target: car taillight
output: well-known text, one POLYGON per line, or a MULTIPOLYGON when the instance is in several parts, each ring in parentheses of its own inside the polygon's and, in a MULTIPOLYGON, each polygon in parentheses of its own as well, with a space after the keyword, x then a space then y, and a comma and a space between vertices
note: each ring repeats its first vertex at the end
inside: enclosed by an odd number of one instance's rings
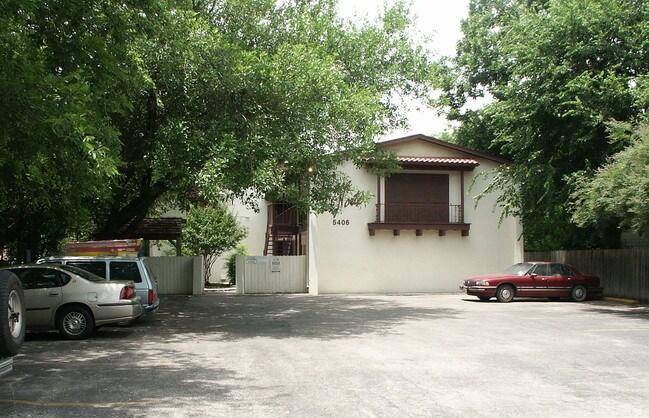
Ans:
POLYGON ((149 289, 148 292, 148 304, 151 305, 154 303, 154 291, 153 289, 149 289))
POLYGON ((135 297, 136 296, 136 292, 134 288, 129 286, 124 286, 121 291, 120 294, 120 299, 131 299, 135 297))

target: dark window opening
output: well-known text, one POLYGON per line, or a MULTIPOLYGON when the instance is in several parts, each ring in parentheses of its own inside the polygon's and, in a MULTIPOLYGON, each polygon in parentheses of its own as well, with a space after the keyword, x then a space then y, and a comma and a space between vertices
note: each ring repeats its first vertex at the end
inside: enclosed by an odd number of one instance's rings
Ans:
POLYGON ((400 173, 387 178, 385 184, 385 222, 440 223, 449 223, 449 174, 422 174, 400 173))

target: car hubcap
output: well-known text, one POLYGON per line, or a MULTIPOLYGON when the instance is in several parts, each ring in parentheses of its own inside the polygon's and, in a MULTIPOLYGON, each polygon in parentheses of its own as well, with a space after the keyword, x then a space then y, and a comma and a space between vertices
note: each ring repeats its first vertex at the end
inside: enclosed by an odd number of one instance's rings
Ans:
POLYGON ((510 289, 508 288, 506 288, 501 291, 501 294, 504 299, 510 299, 512 294, 510 289))
POLYGON ((64 319, 64 325, 65 329, 69 334, 73 335, 77 335, 82 333, 86 326, 86 322, 85 318, 81 313, 77 312, 68 313, 64 319))
POLYGON ((15 290, 10 293, 8 304, 8 321, 9 329, 13 338, 19 337, 22 329, 22 321, 21 314, 22 308, 20 298, 18 293, 15 290))
POLYGON ((579 299, 583 298, 584 294, 584 289, 580 288, 576 288, 578 289, 575 289, 575 296, 578 300, 579 299))

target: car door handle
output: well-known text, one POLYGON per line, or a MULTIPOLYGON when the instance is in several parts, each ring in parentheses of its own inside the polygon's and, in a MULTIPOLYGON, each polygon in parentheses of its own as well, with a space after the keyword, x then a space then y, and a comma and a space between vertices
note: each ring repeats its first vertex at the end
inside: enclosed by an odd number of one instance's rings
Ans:
POLYGON ((52 290, 48 292, 48 296, 57 296, 61 293, 57 290, 52 290))

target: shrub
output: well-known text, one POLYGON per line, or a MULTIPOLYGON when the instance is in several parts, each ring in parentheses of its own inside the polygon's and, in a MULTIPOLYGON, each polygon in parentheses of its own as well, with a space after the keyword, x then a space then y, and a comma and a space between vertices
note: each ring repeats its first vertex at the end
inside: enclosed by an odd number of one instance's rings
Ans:
POLYGON ((239 255, 249 255, 248 249, 245 244, 237 245, 236 250, 228 258, 226 262, 227 276, 231 285, 236 285, 236 257, 239 255))

